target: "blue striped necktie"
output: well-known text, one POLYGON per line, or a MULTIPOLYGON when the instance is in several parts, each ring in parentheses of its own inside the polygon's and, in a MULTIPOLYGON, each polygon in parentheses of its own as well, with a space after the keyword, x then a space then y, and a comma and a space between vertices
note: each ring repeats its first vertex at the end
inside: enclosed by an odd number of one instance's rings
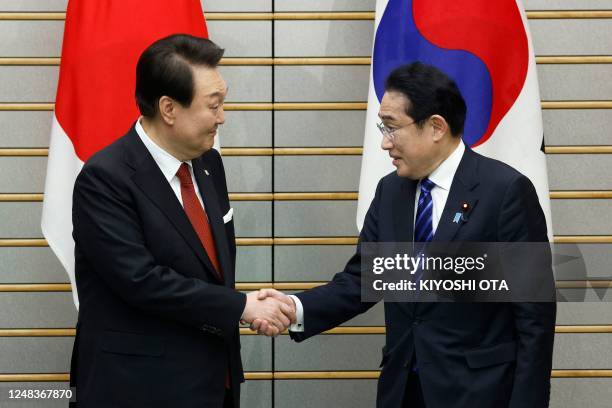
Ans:
MULTIPOLYGON (((426 178, 421 181, 421 190, 418 202, 414 228, 414 255, 418 256, 425 252, 425 243, 430 242, 433 237, 433 227, 432 223, 433 211, 433 203, 431 195, 432 188, 435 187, 435 183, 426 178)), ((411 368, 413 372, 418 374, 419 370, 415 354, 411 362, 411 368)), ((416 272, 416 277, 415 282, 417 282, 423 277, 423 270, 419 268, 416 272)))
POLYGON ((433 237, 433 227, 432 223, 433 211, 433 203, 431 193, 432 188, 435 187, 435 183, 426 178, 421 181, 421 190, 418 202, 417 210, 414 227, 414 242, 430 242, 433 237))

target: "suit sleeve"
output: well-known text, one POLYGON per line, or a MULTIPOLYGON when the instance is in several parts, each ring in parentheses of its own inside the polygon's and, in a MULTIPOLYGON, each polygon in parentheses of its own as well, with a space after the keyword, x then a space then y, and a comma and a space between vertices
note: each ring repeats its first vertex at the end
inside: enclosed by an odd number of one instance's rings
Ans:
POLYGON ((304 314, 304 332, 290 332, 291 338, 299 342, 317 334, 335 327, 344 322, 370 309, 376 303, 370 302, 361 302, 361 256, 360 245, 364 242, 378 242, 378 215, 380 199, 382 192, 383 179, 378 184, 375 196, 365 218, 363 227, 360 234, 355 254, 350 258, 343 271, 336 274, 330 282, 322 286, 300 293, 296 295, 302 303, 304 314))
POLYGON ((159 265, 147 248, 139 215, 126 183, 130 180, 123 180, 114 173, 98 165, 86 165, 76 180, 73 196, 73 235, 79 249, 93 267, 93 272, 99 276, 113 293, 132 306, 148 313, 176 321, 200 329, 206 328, 228 337, 233 336, 246 303, 245 295, 220 285, 213 285, 197 278, 187 277, 164 265, 159 265))
MULTIPOLYGON (((547 407, 549 402, 556 309, 556 302, 544 303, 513 303, 514 321, 518 335, 518 346, 516 368, 511 399, 509 407, 513 408, 526 407, 547 407)), ((531 182, 524 176, 520 176, 510 185, 505 194, 500 214, 498 229, 500 242, 548 242, 545 217, 539 203, 537 194, 531 182)), ((534 280, 548 279, 554 284, 552 269, 549 265, 538 277, 534 280)))

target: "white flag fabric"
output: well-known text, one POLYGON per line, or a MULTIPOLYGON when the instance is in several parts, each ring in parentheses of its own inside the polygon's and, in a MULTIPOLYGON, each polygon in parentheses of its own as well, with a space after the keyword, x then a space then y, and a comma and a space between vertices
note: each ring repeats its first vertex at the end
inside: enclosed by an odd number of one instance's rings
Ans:
POLYGON ((376 125, 386 77, 395 67, 417 61, 436 66, 452 78, 457 84, 467 104, 467 114, 463 141, 478 153, 505 162, 530 178, 535 187, 547 220, 549 238, 552 239, 550 203, 543 138, 542 117, 534 51, 523 6, 520 0, 386 0, 378 0, 376 6, 375 32, 359 192, 357 227, 361 229, 366 213, 373 198, 378 180, 395 169, 387 153, 381 149, 381 135, 376 125))

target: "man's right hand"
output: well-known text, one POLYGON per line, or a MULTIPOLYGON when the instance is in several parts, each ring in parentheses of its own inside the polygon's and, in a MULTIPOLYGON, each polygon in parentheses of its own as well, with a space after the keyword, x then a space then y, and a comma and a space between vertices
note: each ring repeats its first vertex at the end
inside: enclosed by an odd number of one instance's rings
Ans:
MULTIPOLYGON (((277 290, 269 288, 259 290, 258 295, 258 299, 262 300, 267 299, 275 299, 283 303, 291 309, 290 324, 296 323, 297 318, 296 315, 296 306, 294 301, 287 295, 277 290)), ((267 335, 273 323, 263 318, 257 317, 250 325, 251 330, 257 331, 258 333, 267 335)))
POLYGON ((261 321, 265 321, 269 323, 261 333, 269 336, 276 336, 288 328, 291 323, 295 321, 295 308, 273 296, 267 297, 262 297, 259 290, 248 294, 245 308, 241 320, 250 324, 257 320, 261 321))

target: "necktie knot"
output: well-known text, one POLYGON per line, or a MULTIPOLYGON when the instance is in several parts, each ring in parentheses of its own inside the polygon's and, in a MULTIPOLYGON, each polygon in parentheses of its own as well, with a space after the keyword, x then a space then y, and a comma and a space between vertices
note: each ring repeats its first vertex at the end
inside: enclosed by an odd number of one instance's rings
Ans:
POLYGON ((189 167, 187 163, 182 163, 178 170, 176 174, 182 186, 183 185, 192 185, 193 183, 189 169, 189 167))
POLYGON ((421 193, 424 194, 429 194, 431 191, 434 186, 435 188, 435 183, 430 180, 431 179, 426 178, 422 180, 421 181, 421 193))

